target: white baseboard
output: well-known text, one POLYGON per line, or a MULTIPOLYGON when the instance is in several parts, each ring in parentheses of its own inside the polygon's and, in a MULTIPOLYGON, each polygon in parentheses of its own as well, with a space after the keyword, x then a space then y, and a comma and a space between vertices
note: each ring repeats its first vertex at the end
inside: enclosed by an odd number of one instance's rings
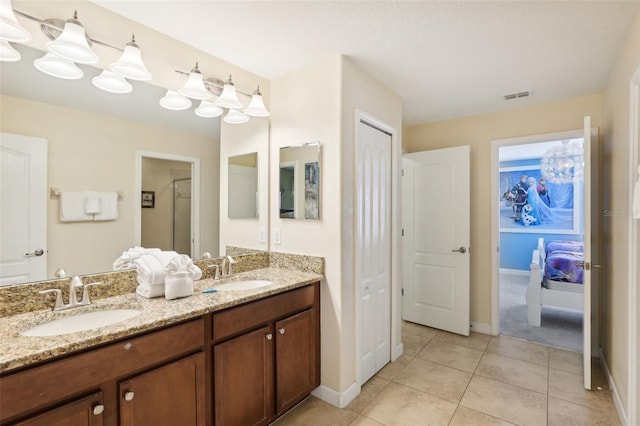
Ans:
POLYGON ((403 353, 403 344, 401 343, 394 348, 393 348, 391 356, 391 361, 394 361, 398 359, 403 353))
POLYGON ((470 331, 478 332, 479 333, 491 335, 492 333, 490 324, 471 321, 470 327, 470 331))
POLYGON ((339 408, 344 408, 360 394, 361 388, 355 381, 345 391, 341 392, 336 391, 326 386, 322 385, 315 389, 311 394, 316 397, 326 402, 339 408))
POLYGON ((612 391, 613 402, 622 425, 628 425, 628 420, 619 394, 614 382, 606 361, 602 348, 599 348, 599 355, 608 384, 612 391))
POLYGON ((530 270, 511 269, 501 268, 500 267, 499 271, 501 274, 505 274, 521 276, 529 276, 530 274, 530 270))

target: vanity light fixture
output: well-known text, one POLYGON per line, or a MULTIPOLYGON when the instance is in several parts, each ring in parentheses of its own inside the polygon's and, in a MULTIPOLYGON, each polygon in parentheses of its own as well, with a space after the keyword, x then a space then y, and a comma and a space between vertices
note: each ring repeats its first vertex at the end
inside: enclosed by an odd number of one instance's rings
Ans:
POLYGON ((168 90, 165 96, 160 99, 159 103, 163 108, 175 111, 185 110, 191 107, 192 101, 186 97, 181 95, 174 91, 168 90))
POLYGON ((47 53, 44 57, 34 60, 34 66, 40 71, 48 75, 62 79, 73 80, 81 79, 83 77, 84 73, 72 60, 65 59, 51 53, 47 53))
POLYGON ((98 55, 93 51, 89 45, 84 28, 81 23, 77 19, 77 11, 74 11, 73 18, 67 20, 64 26, 63 32, 55 39, 47 43, 47 50, 63 58, 82 64, 96 64, 99 60, 98 55))
POLYGON ((212 118, 221 116, 224 112, 222 108, 210 101, 206 100, 202 100, 199 106, 195 110, 195 114, 200 117, 205 118, 212 118))
POLYGON ((123 77, 109 70, 103 70, 101 74, 93 78, 91 83, 96 87, 107 92, 117 94, 125 94, 133 92, 133 86, 123 77))
POLYGON ((16 17, 12 8, 11 1, 9 0, 0 0, 0 40, 4 40, 9 42, 24 43, 31 41, 32 38, 29 32, 25 28, 21 26, 16 17))
POLYGON ((119 75, 132 80, 145 81, 151 80, 152 75, 145 66, 142 60, 141 50, 135 41, 135 35, 132 35, 131 41, 126 44, 123 53, 118 61, 110 65, 109 69, 119 75))
POLYGON ((251 99, 249 106, 243 111, 246 115, 257 117, 266 117, 270 116, 270 112, 266 109, 263 100, 262 95, 258 86, 254 92, 251 99))
POLYGON ((229 75, 229 78, 224 84, 222 92, 218 98, 215 102, 218 106, 225 108, 234 109, 241 108, 242 104, 239 100, 237 96, 235 86, 232 80, 231 75, 229 75))
POLYGON ((0 40, 0 61, 5 62, 15 62, 20 61, 21 55, 18 51, 13 48, 10 43, 4 40, 0 40))
POLYGON ((228 112, 223 119, 225 123, 232 124, 240 124, 245 123, 249 121, 249 116, 242 112, 236 109, 229 109, 228 112))
POLYGON ((193 99, 204 100, 209 99, 211 95, 205 86, 203 80, 202 75, 198 67, 198 63, 196 61, 195 67, 191 69, 188 79, 186 83, 182 88, 178 90, 178 93, 182 95, 193 99))

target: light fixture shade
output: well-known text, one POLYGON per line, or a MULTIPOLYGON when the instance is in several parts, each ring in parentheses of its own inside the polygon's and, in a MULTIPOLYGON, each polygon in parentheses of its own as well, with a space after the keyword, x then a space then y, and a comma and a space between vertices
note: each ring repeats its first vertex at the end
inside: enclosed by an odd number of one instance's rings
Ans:
POLYGON ((40 58, 34 60, 34 66, 40 71, 51 76, 64 79, 71 80, 81 79, 85 73, 72 61, 60 57, 51 53, 47 53, 44 57, 40 58))
POLYGON ((221 116, 223 113, 223 109, 218 106, 214 103, 206 100, 202 100, 199 106, 195 110, 195 114, 200 117, 205 118, 212 118, 221 116))
POLYGON ((270 116, 270 112, 266 108, 264 104, 262 96, 258 87, 254 92, 251 99, 249 106, 243 111, 246 115, 257 117, 266 117, 270 116))
POLYGON ((198 68, 197 62, 196 65, 191 71, 188 79, 186 83, 182 88, 178 90, 178 93, 184 96, 194 99, 202 100, 206 100, 210 98, 210 92, 206 88, 204 84, 202 76, 198 68))
POLYGON ((249 116, 240 111, 233 109, 229 109, 228 113, 227 113, 223 119, 225 123, 232 124, 240 124, 245 123, 249 121, 249 116))
POLYGON ((128 79, 140 81, 147 81, 151 79, 152 75, 145 66, 142 60, 141 51, 139 47, 135 42, 134 38, 132 36, 132 41, 125 46, 124 51, 119 60, 110 66, 110 70, 128 79))
POLYGON ((571 142, 567 140, 563 140, 561 144, 550 149, 545 153, 541 161, 541 174, 548 182, 556 184, 575 184, 583 179, 584 166, 583 145, 581 141, 577 141, 571 142))
POLYGON ((176 92, 171 90, 168 90, 165 96, 160 99, 159 103, 163 108, 176 111, 185 110, 191 107, 192 101, 176 92))
POLYGON ((133 86, 125 79, 121 76, 109 70, 105 70, 100 74, 92 79, 92 84, 96 87, 107 92, 117 94, 125 94, 133 92, 133 86))
POLYGON ((242 104, 239 100, 237 96, 235 87, 231 79, 231 75, 225 83, 223 87, 223 91, 215 102, 219 107, 234 109, 241 108, 242 104))
POLYGON ((78 20, 74 18, 66 21, 63 32, 54 40, 47 43, 47 50, 63 58, 68 59, 81 64, 93 64, 97 63, 99 59, 96 53, 90 47, 86 38, 85 30, 78 20))
POLYGON ((21 26, 17 20, 12 8, 11 1, 9 0, 0 0, 0 39, 12 42, 24 43, 31 41, 32 38, 29 32, 21 26))
POLYGON ((21 54, 10 45, 8 41, 0 40, 0 61, 5 62, 16 62, 21 60, 21 54))

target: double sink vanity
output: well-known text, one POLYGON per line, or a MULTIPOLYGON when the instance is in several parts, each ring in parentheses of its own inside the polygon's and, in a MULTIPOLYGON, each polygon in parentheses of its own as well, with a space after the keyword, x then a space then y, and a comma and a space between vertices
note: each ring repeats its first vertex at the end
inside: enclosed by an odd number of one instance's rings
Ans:
MULTIPOLYGON (((303 399, 320 384, 320 281, 323 277, 323 259, 270 253, 239 256, 238 274, 217 281, 211 277, 195 281, 195 296, 168 301, 163 298, 145 299, 135 294, 135 271, 127 271, 102 274, 103 285, 96 286, 93 303, 64 311, 52 311, 53 299, 37 293, 44 288, 68 286, 68 280, 24 285, 22 297, 43 298, 49 308, 44 310, 22 302, 14 292, 10 298, 0 292, 0 304, 14 307, 3 311, 0 320, 0 424, 41 425, 63 424, 86 425, 262 425, 270 423, 303 399), (74 328, 95 314, 104 313, 110 322, 118 310, 126 310, 131 317, 77 332, 74 328), (46 324, 63 325, 68 317, 72 327, 44 336, 25 335, 46 324)), ((217 259, 200 261, 203 271, 217 259)))

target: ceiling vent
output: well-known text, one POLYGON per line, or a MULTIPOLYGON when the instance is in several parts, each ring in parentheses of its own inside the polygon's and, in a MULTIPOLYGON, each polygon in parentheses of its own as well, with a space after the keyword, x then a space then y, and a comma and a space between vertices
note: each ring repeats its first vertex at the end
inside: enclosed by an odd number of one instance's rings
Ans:
POLYGON ((528 89, 527 91, 523 91, 514 93, 511 93, 503 95, 503 99, 509 101, 507 100, 511 100, 530 96, 531 93, 528 89))

